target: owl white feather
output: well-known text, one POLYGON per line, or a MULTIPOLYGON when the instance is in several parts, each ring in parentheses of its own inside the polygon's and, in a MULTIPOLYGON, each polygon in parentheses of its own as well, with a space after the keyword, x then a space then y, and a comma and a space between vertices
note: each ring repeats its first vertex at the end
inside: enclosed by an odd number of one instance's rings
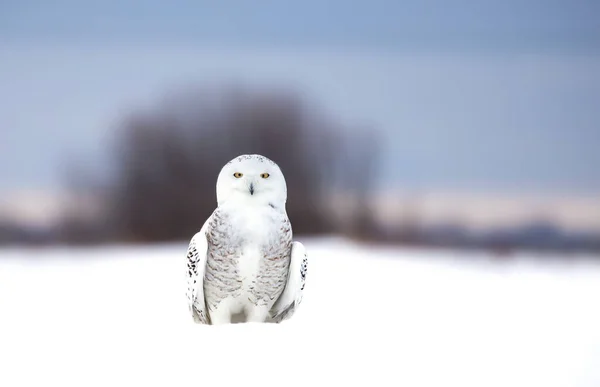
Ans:
POLYGON ((232 160, 223 167, 218 177, 216 187, 217 207, 198 232, 191 239, 187 253, 187 296, 189 310, 195 322, 212 325, 242 322, 269 322, 278 323, 291 317, 302 301, 307 269, 307 255, 304 246, 299 242, 292 240, 292 228, 286 212, 287 188, 284 176, 277 164, 262 155, 242 155, 232 160))

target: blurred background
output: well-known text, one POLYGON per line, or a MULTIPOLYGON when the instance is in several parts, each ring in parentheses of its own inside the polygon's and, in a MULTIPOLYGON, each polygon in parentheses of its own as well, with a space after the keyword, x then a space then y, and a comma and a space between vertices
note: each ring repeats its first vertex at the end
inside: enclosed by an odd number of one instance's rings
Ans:
POLYGON ((215 181, 222 164, 242 153, 261 153, 277 162, 287 176, 290 190, 288 210, 297 235, 333 234, 389 243, 490 249, 505 253, 514 248, 600 250, 600 5, 592 1, 408 1, 306 2, 290 3, 267 1, 258 6, 243 1, 170 3, 157 1, 49 2, 33 1, 3 1, 0 7, 0 242, 4 244, 67 244, 188 240, 216 206, 215 181))
POLYGON ((256 371, 270 367, 269 381, 286 380, 286 385, 329 384, 440 386, 600 386, 600 310, 596 308, 600 287, 600 2, 592 0, 552 0, 260 1, 147 1, 1 0, 0 5, 0 360, 0 385, 135 385, 188 385, 197 378, 222 385, 221 375, 241 379, 237 385, 265 384, 256 371), (215 181, 223 164, 243 153, 261 153, 281 165, 289 187, 287 209, 296 239, 306 244, 310 259, 302 307, 286 325, 205 331, 190 320, 185 299, 185 256, 188 242, 216 207, 215 181), (245 347, 255 355, 243 357, 245 347))

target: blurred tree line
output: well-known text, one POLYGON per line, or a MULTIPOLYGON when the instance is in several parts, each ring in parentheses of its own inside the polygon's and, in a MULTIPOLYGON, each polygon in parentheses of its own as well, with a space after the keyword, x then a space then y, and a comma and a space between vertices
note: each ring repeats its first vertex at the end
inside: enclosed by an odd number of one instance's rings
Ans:
POLYGON ((84 168, 86 160, 74 159, 65 166, 72 191, 68 210, 59 225, 40 229, 0 220, 0 244, 19 242, 30 244, 43 243, 161 242, 187 240, 199 230, 216 206, 216 179, 223 165, 240 154, 258 153, 268 157, 281 166, 288 185, 288 200, 286 208, 296 235, 341 234, 355 239, 431 247, 490 249, 504 253, 516 248, 568 251, 600 251, 600 236, 596 233, 568 233, 547 221, 504 228, 500 227, 474 233, 464 223, 427 225, 420 224, 419 197, 404 203, 405 211, 396 224, 380 225, 374 218, 373 198, 380 144, 378 133, 374 128, 352 127, 325 114, 318 103, 291 89, 241 87, 234 85, 219 87, 190 87, 176 90, 147 109, 134 111, 123 119, 115 131, 113 146, 109 149, 110 161, 108 180, 84 168))
POLYGON ((275 161, 282 169, 288 185, 287 211, 295 234, 349 233, 356 237, 375 231, 367 203, 374 177, 373 170, 378 152, 378 138, 375 131, 346 127, 323 114, 318 105, 310 103, 303 95, 288 89, 232 87, 214 88, 190 87, 167 96, 155 107, 129 115, 118 129, 111 155, 112 167, 111 179, 102 189, 105 204, 101 216, 84 220, 68 216, 61 228, 61 239, 68 242, 95 242, 102 239, 108 241, 145 242, 187 240, 198 230, 216 207, 216 182, 219 171, 226 162, 241 154, 261 154, 275 161), (352 200, 343 221, 336 221, 330 205, 340 191, 352 200))

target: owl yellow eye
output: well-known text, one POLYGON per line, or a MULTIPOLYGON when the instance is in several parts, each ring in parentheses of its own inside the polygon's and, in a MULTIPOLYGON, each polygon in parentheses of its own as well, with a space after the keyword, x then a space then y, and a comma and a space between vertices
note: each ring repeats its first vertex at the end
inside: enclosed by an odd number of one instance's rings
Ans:
POLYGON ((236 172, 232 175, 236 178, 239 178, 243 176, 243 174, 238 172, 236 172))
POLYGON ((261 177, 265 179, 269 177, 271 175, 267 173, 263 173, 262 175, 261 173, 261 177))

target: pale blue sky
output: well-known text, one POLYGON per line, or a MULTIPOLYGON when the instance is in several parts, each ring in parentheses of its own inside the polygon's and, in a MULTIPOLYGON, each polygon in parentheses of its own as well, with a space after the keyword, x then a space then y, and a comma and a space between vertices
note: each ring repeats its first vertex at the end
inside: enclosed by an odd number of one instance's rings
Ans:
POLYGON ((471 47, 493 49, 550 49, 558 47, 565 49, 598 49, 600 40, 600 3, 595 0, 476 0, 363 0, 359 1, 333 0, 328 1, 310 0, 291 2, 268 0, 257 2, 241 0, 209 1, 181 1, 137 0, 125 2, 114 0, 97 1, 59 0, 50 2, 43 0, 11 0, 0 3, 0 35, 8 39, 41 40, 50 41, 63 40, 84 42, 95 41, 149 41, 207 43, 302 45, 378 47, 384 49, 471 47))

